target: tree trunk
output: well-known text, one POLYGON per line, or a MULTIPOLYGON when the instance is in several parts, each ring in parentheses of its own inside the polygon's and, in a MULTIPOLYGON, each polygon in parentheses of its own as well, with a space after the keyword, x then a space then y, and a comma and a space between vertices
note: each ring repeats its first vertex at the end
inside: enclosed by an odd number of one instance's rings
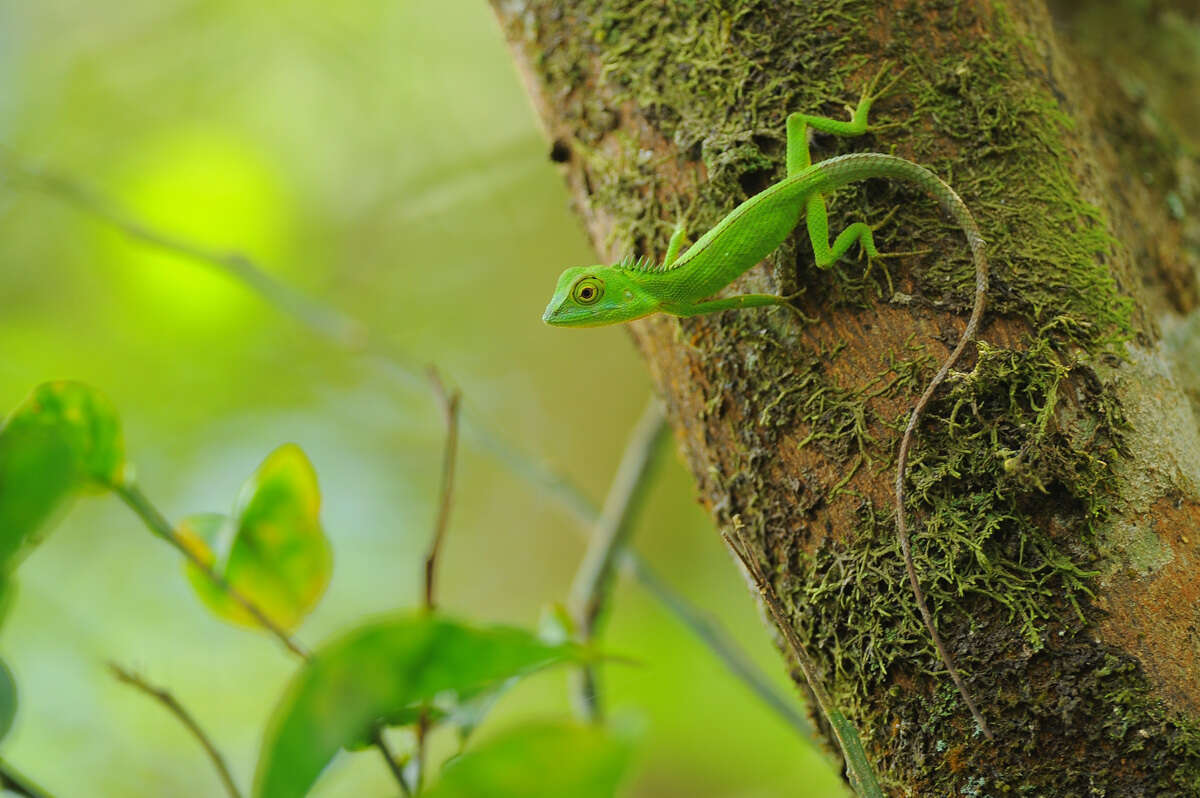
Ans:
POLYGON ((906 582, 890 495, 897 444, 910 407, 965 325, 975 276, 963 235, 918 188, 874 179, 844 190, 830 203, 831 231, 861 219, 877 224, 880 250, 897 254, 871 264, 846 258, 826 272, 815 268, 804 232, 735 284, 737 292, 805 290, 799 306, 813 324, 777 307, 684 319, 657 315, 629 326, 666 403, 702 500, 720 528, 741 527, 838 705, 856 726, 878 771, 896 795, 1198 795, 1200 782, 1200 439, 1187 394, 1200 384, 1180 384, 1161 328, 1197 306, 1197 173, 1161 117, 1151 126, 1138 97, 1057 42, 1046 8, 1032 0, 890 3, 849 0, 640 0, 493 0, 581 214, 606 262, 637 254, 661 259, 674 220, 684 218, 693 241, 739 202, 783 175, 784 118, 795 110, 838 117, 884 63, 900 80, 872 112, 873 131, 858 140, 816 135, 813 161, 850 151, 889 151, 925 165, 956 187, 979 221, 993 266, 988 314, 980 338, 935 397, 920 427, 907 481, 915 563, 941 633, 997 738, 983 739, 937 657, 906 582))

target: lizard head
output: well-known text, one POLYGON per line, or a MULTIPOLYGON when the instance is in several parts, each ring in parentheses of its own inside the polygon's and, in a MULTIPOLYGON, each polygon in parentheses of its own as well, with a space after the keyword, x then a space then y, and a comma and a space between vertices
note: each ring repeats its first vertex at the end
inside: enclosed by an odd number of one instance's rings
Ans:
POLYGON ((553 296, 543 316, 543 321, 554 326, 600 326, 628 321, 648 315, 659 309, 659 303, 618 266, 595 265, 568 268, 560 276, 553 296))

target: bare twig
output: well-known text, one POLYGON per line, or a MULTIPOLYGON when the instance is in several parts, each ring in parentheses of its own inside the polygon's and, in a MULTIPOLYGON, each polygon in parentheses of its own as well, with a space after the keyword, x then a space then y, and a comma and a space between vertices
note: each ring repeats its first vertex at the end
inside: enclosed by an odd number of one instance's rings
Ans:
POLYGON ((440 495, 437 514, 425 563, 424 602, 427 610, 435 609, 435 581, 437 561, 446 532, 452 503, 458 435, 458 423, 461 394, 456 390, 448 391, 435 368, 430 368, 430 379, 442 407, 447 429, 442 461, 440 495))
POLYGON ((49 793, 18 772, 6 761, 0 760, 0 787, 9 792, 28 798, 51 798, 49 793))
POLYGON ((799 667, 822 712, 828 720, 844 756, 851 783, 858 794, 870 798, 884 798, 856 729, 835 706, 822 681, 815 663, 810 659, 792 625, 776 592, 751 554, 743 533, 735 518, 734 534, 723 532, 722 536, 755 584, 763 601, 799 667))
POLYGON ((121 682, 137 689, 161 704, 183 724, 200 743, 215 767, 227 793, 233 798, 241 798, 241 794, 221 753, 193 717, 171 693, 164 688, 154 686, 139 675, 125 669, 116 663, 110 662, 109 667, 114 676, 121 682))
MULTIPOLYGON (((115 206, 110 201, 68 176, 28 166, 0 147, 0 169, 9 175, 11 186, 39 191, 76 209, 146 245, 189 257, 239 279, 275 308, 292 317, 312 333, 340 347, 368 355, 368 361, 380 373, 398 385, 411 390, 422 383, 421 367, 403 354, 374 340, 363 323, 313 300, 277 280, 244 255, 218 251, 158 231, 115 206)), ((635 550, 625 547, 621 554, 622 563, 648 591, 726 665, 732 674, 778 713, 801 734, 808 737, 812 728, 792 704, 713 621, 667 584, 635 550)), ((499 435, 485 418, 467 404, 461 408, 461 426, 464 434, 513 473, 554 500, 585 526, 595 525, 601 511, 574 482, 499 435)))
MULTIPOLYGON (((583 641, 589 641, 593 636, 597 622, 608 602, 617 558, 630 533, 650 481, 647 476, 655 455, 662 447, 669 433, 661 403, 652 396, 631 434, 599 518, 594 527, 587 549, 574 578, 567 604, 583 641)), ((594 664, 588 663, 581 667, 576 688, 576 702, 583 716, 592 721, 599 721, 602 715, 598 679, 594 664)))

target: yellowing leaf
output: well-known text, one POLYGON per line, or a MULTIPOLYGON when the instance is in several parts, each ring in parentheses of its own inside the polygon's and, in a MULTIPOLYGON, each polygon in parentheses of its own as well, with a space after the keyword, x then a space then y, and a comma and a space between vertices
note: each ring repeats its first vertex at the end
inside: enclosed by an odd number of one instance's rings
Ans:
POLYGON ((59 381, 41 384, 0 426, 0 569, 11 567, 19 555, 38 542, 66 501, 84 489, 106 489, 121 481, 124 465, 124 451, 118 416, 107 398, 78 382, 59 381))
POLYGON ((524 630, 507 627, 474 627, 427 613, 413 613, 369 623, 319 650, 296 674, 274 712, 266 733, 256 776, 255 795, 264 798, 299 798, 307 793, 330 760, 346 745, 358 745, 376 724, 416 718, 415 708, 436 698, 445 703, 446 696, 476 696, 506 681, 558 663, 583 659, 583 649, 573 644, 548 645, 524 630))
MULTIPOLYGON (((318 601, 330 580, 333 554, 319 522, 320 495, 315 471, 300 447, 288 443, 273 451, 244 485, 232 519, 213 515, 193 516, 182 523, 177 532, 185 546, 201 557, 231 588, 258 606, 270 618, 283 629, 293 629, 318 601)), ((258 622, 197 566, 187 563, 188 578, 201 599, 221 618, 240 624, 257 628, 258 622)))

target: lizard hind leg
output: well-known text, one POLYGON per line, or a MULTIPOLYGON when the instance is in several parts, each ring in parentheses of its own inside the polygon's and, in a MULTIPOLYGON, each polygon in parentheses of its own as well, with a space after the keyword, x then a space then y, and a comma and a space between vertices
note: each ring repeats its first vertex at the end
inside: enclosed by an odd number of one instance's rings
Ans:
POLYGON ((888 222, 900 207, 895 205, 880 221, 873 224, 855 222, 842 231, 830 245, 827 213, 823 198, 819 195, 814 195, 808 199, 806 210, 806 223, 816 262, 820 268, 829 268, 852 247, 855 242, 860 243, 860 253, 868 258, 868 272, 872 262, 877 259, 929 253, 930 249, 921 249, 880 253, 874 241, 873 232, 888 222))
POLYGON ((871 226, 863 222, 856 222, 850 225, 836 237, 831 245, 829 241, 829 229, 827 212, 824 200, 818 193, 809 198, 806 208, 806 224, 817 267, 828 269, 857 242, 870 261, 881 256, 875 244, 871 226))

